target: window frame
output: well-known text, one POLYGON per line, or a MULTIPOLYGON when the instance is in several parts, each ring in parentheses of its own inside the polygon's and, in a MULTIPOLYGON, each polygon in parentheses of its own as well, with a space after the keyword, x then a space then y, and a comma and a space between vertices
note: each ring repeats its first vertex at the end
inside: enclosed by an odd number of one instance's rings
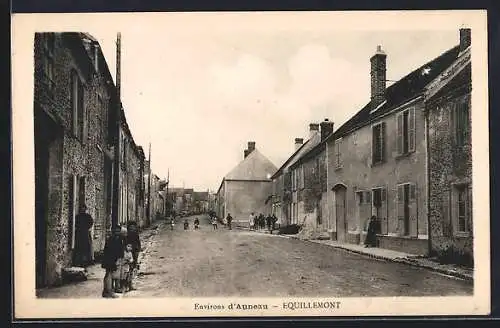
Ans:
POLYGON ((466 98, 455 102, 452 107, 453 123, 453 135, 456 146, 461 148, 468 144, 468 142, 470 131, 469 117, 470 113, 470 108, 468 98, 466 98))
POLYGON ((371 162, 372 166, 373 166, 385 163, 387 158, 386 153, 386 122, 382 121, 372 125, 372 133, 371 156, 371 162), (375 135, 375 129, 379 129, 378 135, 375 135), (377 144, 377 136, 379 139, 381 143, 377 144))
POLYGON ((453 189, 452 198, 452 222, 454 235, 458 237, 466 237, 470 236, 472 232, 470 227, 472 219, 472 196, 471 185, 468 183, 459 183, 451 185, 453 189), (462 192, 465 198, 463 201, 464 208, 463 223, 463 230, 461 230, 460 225, 460 196, 462 192))
POLYGON ((410 107, 400 111, 397 115, 397 125, 396 127, 397 131, 396 135, 397 149, 397 156, 405 156, 415 152, 416 150, 416 112, 415 107, 410 107))
POLYGON ((334 147, 335 145, 334 152, 334 159, 335 169, 337 170, 343 168, 342 148, 343 139, 341 138, 339 138, 335 140, 335 142, 334 147))

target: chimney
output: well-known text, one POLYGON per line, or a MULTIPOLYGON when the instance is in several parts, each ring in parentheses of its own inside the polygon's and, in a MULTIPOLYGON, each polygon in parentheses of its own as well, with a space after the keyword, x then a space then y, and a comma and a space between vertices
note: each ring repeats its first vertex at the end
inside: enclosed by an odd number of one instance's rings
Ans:
POLYGON ((371 64, 371 102, 373 107, 377 107, 379 105, 385 100, 386 84, 386 54, 378 44, 376 53, 372 56, 370 60, 371 64))
POLYGON ((248 154, 249 154, 253 151, 255 150, 255 142, 253 141, 249 141, 248 144, 248 154))
POLYGON ((460 46, 459 44, 460 52, 461 52, 465 50, 470 46, 471 46, 471 29, 469 28, 461 28, 459 32, 460 32, 460 46))
POLYGON ((334 124, 333 122, 330 122, 328 118, 324 118, 326 119, 320 124, 321 128, 321 141, 325 140, 326 136, 327 137, 333 132, 334 124))
POLYGON ((244 158, 246 158, 247 157, 249 153, 248 149, 245 149, 244 152, 244 158))
POLYGON ((118 31, 116 45, 117 46, 116 59, 116 80, 117 98, 119 105, 121 102, 121 73, 121 33, 119 32, 118 31))
POLYGON ((309 135, 310 140, 317 132, 318 134, 319 128, 319 124, 315 123, 311 123, 310 125, 309 123, 310 137, 309 135))
POLYGON ((295 138, 295 151, 297 151, 303 144, 303 138, 295 138))

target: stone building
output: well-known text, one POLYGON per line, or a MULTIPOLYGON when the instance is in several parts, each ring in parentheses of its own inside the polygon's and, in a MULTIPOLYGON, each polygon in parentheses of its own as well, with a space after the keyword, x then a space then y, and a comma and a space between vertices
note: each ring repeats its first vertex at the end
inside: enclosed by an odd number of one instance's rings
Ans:
POLYGON ((275 165, 255 148, 255 142, 250 141, 247 148, 244 152, 244 159, 223 178, 217 193, 217 206, 216 213, 218 218, 225 218, 229 212, 235 221, 247 222, 249 217, 252 212, 257 213, 269 214, 271 210, 271 204, 266 201, 269 196, 272 192, 272 183, 271 176, 277 169, 275 165))
POLYGON ((122 109, 120 136, 120 186, 118 223, 125 226, 128 221, 134 221, 138 223, 140 228, 147 227, 150 223, 149 218, 145 217, 144 204, 145 195, 147 191, 144 184, 145 160, 144 152, 142 147, 137 145, 134 140, 126 120, 124 110, 122 109))
POLYGON ((326 151, 326 143, 327 137, 333 133, 334 123, 326 119, 319 124, 320 129, 312 135, 310 141, 304 147, 299 155, 290 165, 292 194, 292 221, 302 226, 301 233, 305 235, 309 238, 313 238, 327 232, 329 228, 329 217, 327 193, 327 174, 326 151))
MULTIPOLYGON (((279 226, 284 227, 291 224, 291 183, 290 166, 301 153, 302 155, 301 149, 309 142, 309 138, 304 144, 303 138, 295 138, 295 149, 293 153, 271 177, 272 183, 272 195, 266 200, 271 202, 272 212, 277 218, 279 226), (285 188, 285 179, 287 183, 288 189, 285 188)), ((317 124, 312 124, 313 130, 312 130, 315 134, 317 124)))
POLYGON ((110 113, 116 108, 115 90, 109 70, 99 45, 90 35, 81 33, 36 33, 34 39, 34 98, 35 158, 36 283, 37 287, 60 283, 63 268, 71 266, 75 240, 74 231, 75 218, 80 204, 86 204, 88 213, 92 215, 95 223, 92 229, 93 249, 95 254, 103 248, 107 226, 110 226, 112 165, 113 159, 111 148, 112 141, 110 113))
POLYGON ((328 180, 330 226, 339 242, 361 243, 364 241, 367 221, 371 215, 376 215, 381 221, 381 230, 377 237, 380 247, 418 254, 428 254, 427 154, 424 95, 425 88, 430 83, 454 62, 459 52, 458 46, 451 49, 415 70, 390 86, 386 87, 386 55, 379 45, 376 52, 371 58, 371 100, 350 119, 327 138, 328 180))
POLYGON ((428 161, 430 241, 431 254, 437 256, 446 261, 473 265, 472 175, 471 130, 471 40, 470 29, 460 29, 460 45, 459 52, 452 64, 438 76, 428 87, 426 93, 426 107, 428 151, 428 161))

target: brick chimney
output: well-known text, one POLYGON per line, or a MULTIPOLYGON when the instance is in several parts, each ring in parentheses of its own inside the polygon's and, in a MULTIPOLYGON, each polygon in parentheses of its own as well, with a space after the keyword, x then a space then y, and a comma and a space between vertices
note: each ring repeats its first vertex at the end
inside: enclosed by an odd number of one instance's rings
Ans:
POLYGON ((253 141, 249 141, 248 144, 248 154, 249 154, 255 150, 255 144, 257 144, 253 141))
POLYGON ((295 151, 297 151, 303 144, 303 138, 295 138, 295 151))
POLYGON ((462 28, 459 30, 460 34, 460 45, 459 43, 460 52, 461 52, 465 50, 470 46, 471 46, 471 29, 469 28, 462 28))
POLYGON ((371 64, 371 103, 373 107, 377 107, 379 105, 385 100, 386 84, 386 59, 387 55, 385 53, 382 49, 378 44, 376 53, 372 56, 370 60, 371 64))
POLYGON ((249 153, 248 149, 245 149, 244 152, 244 158, 246 158, 247 157, 249 153))
POLYGON ((326 119, 324 121, 320 123, 321 129, 321 142, 333 132, 334 124, 333 122, 330 122, 328 118, 324 118, 326 119))
POLYGON ((309 138, 311 139, 313 136, 319 132, 319 124, 315 123, 311 123, 310 125, 309 123, 309 128, 310 134, 309 138))

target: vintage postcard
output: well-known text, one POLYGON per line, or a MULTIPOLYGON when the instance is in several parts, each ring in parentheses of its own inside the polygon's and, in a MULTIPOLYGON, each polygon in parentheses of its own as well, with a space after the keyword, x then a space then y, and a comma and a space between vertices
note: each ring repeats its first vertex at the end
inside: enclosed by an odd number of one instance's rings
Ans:
POLYGON ((364 12, 254 12, 83 14, 19 14, 13 16, 13 142, 15 317, 23 318, 307 316, 444 315, 489 314, 490 308, 489 195, 487 19, 485 11, 370 11, 364 12))

